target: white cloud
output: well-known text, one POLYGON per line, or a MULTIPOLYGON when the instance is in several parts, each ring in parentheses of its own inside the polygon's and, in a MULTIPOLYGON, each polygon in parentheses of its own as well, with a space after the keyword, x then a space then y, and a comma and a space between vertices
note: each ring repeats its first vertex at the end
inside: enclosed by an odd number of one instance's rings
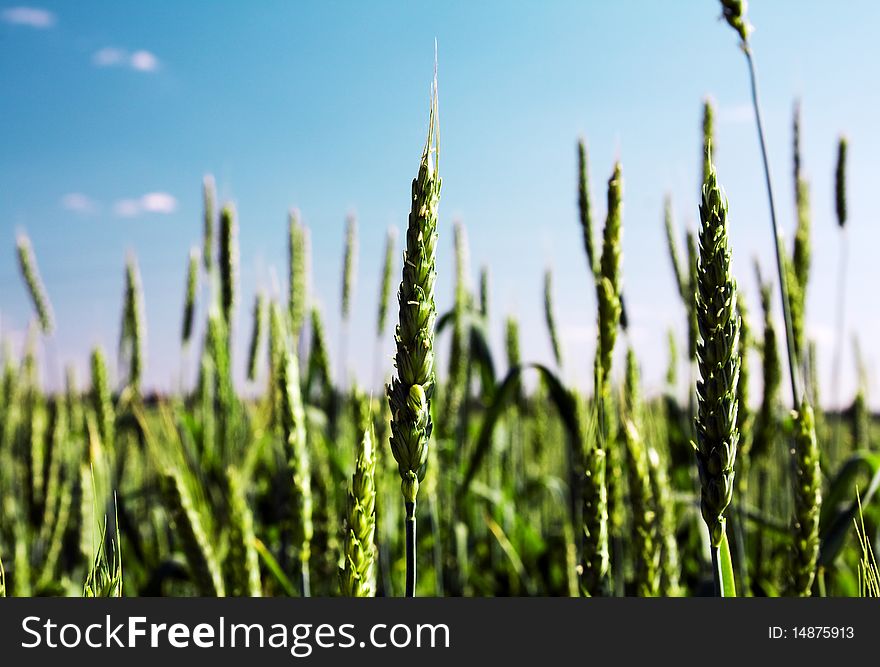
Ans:
POLYGON ((173 195, 163 192, 148 193, 137 199, 122 199, 117 201, 113 206, 114 214, 118 217, 135 217, 145 213, 170 214, 177 210, 177 200, 173 195))
POLYGON ((56 23, 56 18, 54 14, 48 10, 37 8, 20 6, 8 8, 3 10, 0 16, 4 22, 15 25, 27 26, 38 29, 44 29, 51 28, 56 23))
POLYGON ((158 67, 159 63, 157 57, 149 51, 140 50, 132 53, 130 60, 130 64, 132 68, 139 71, 150 72, 155 71, 158 67))
POLYGON ((140 204, 144 211, 149 212, 165 214, 173 213, 177 207, 177 200, 170 194, 163 192, 146 193, 140 200, 140 204))
POLYGON ((97 203, 85 194, 79 193, 68 193, 62 197, 61 204, 64 209, 86 215, 96 213, 99 207, 97 203))
POLYGON ((139 50, 131 53, 124 49, 116 47, 105 47, 95 52, 92 57, 93 64, 98 67, 125 67, 142 72, 155 72, 159 67, 159 61, 155 54, 145 50, 139 50))
POLYGON ((122 64, 126 57, 126 54, 124 50, 112 47, 106 47, 93 54, 92 61, 97 67, 105 67, 118 65, 122 64))

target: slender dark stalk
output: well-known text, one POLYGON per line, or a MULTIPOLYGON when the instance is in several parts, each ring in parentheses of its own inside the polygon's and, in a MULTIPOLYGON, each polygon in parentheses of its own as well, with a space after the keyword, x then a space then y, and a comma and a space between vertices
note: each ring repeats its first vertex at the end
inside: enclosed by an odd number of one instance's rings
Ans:
POLYGON ((719 553, 719 547, 715 546, 710 546, 710 549, 712 564, 714 587, 716 597, 723 597, 723 587, 719 553))
POLYGON ((801 397, 789 299, 782 234, 777 221, 764 133, 757 86, 757 74, 751 50, 747 43, 743 42, 742 47, 745 54, 749 69, 751 93, 762 157, 772 225, 774 234, 776 257, 785 326, 791 391, 794 407, 800 404, 801 397))
POLYGON ((406 568, 405 597, 411 598, 415 596, 416 572, 416 517, 415 512, 416 506, 415 502, 405 502, 406 515, 405 520, 406 542, 406 568))
MULTIPOLYGON (((846 221, 847 217, 846 196, 846 165, 847 141, 845 137, 841 137, 838 144, 838 158, 835 176, 835 206, 838 224, 842 235, 840 249, 837 308, 836 319, 837 325, 832 382, 832 397, 834 409, 841 411, 839 392, 840 386, 840 374, 842 362, 842 350, 845 327, 845 291, 847 256, 847 248, 846 221)), ((833 453, 836 458, 839 451, 839 445, 841 421, 838 418, 833 441, 833 453)))

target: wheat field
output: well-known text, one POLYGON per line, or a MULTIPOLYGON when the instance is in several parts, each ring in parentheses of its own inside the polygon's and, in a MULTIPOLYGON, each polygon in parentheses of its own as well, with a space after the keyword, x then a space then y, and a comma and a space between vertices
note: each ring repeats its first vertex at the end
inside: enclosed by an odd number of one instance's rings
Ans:
MULTIPOLYGON (((627 234, 625 158, 601 175, 592 169, 586 140, 571 137, 579 168, 570 179, 579 210, 567 242, 583 245, 582 281, 557 283, 551 268, 545 273, 542 329, 554 361, 540 364, 520 340, 520 320, 493 308, 490 266, 471 285, 467 227, 443 214, 444 167, 437 66, 426 106, 424 144, 413 146, 406 228, 387 230, 375 284, 357 284, 360 230, 356 216, 346 218, 341 258, 340 349, 333 353, 325 326, 332 288, 315 280, 309 228, 296 208, 287 215, 287 265, 273 267, 279 283, 242 297, 238 213, 234 202, 218 200, 214 176, 204 175, 201 243, 172 251, 186 261, 179 325, 181 358, 197 379, 170 392, 144 389, 147 322, 137 248, 125 258, 118 347, 92 350, 87 378, 68 370, 62 389, 40 381, 52 339, 64 337, 40 274, 39 252, 23 229, 14 242, 21 282, 32 307, 25 344, 3 343, 0 399, 0 596, 799 596, 878 596, 874 550, 880 531, 880 431, 867 403, 868 371, 856 350, 858 389, 845 410, 822 409, 831 393, 818 379, 817 347, 805 319, 813 256, 835 250, 811 247, 810 183, 801 167, 801 110, 796 103, 792 121, 792 182, 771 182, 746 2, 722 0, 718 8, 731 30, 722 30, 717 48, 743 51, 742 79, 751 85, 755 129, 764 161, 767 243, 775 243, 774 263, 754 266, 761 298, 753 303, 737 285, 751 258, 730 237, 738 205, 724 193, 725 174, 714 163, 715 106, 708 98, 702 102, 701 191, 688 205, 696 224, 686 232, 675 219, 671 202, 657 202, 668 245, 656 253, 656 264, 674 280, 683 336, 669 331, 664 390, 646 392, 630 330, 622 238, 627 234), (573 290, 595 294, 595 356, 561 346, 555 295, 573 290), (369 380, 350 373, 347 339, 375 340, 369 380), (376 319, 364 323, 350 314, 361 290, 379 292, 376 319), (796 193, 796 221, 777 220, 774 188, 796 193), (575 365, 590 369, 590 390, 575 387, 565 370, 575 365), (452 302, 438 302, 437 281, 453 282, 452 302), (437 262, 438 242, 453 245, 453 263, 437 262), (494 322, 503 323, 503 346, 494 345, 494 322)), ((836 223, 846 243, 848 138, 840 136, 834 173, 836 223)), ((845 306, 839 305, 837 349, 844 345, 845 306)), ((842 255, 839 304, 844 304, 846 259, 842 255)))

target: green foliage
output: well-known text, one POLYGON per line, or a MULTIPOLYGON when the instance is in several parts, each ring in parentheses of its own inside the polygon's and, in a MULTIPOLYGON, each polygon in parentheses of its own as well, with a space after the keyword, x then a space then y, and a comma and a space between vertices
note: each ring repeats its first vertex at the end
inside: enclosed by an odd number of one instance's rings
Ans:
POLYGON ((205 527, 204 509, 197 501, 192 486, 195 482, 191 475, 178 468, 166 470, 160 477, 160 487, 165 505, 181 542, 192 580, 201 596, 222 597, 226 594, 219 561, 210 537, 205 527))
POLYGON ((104 521, 104 525, 92 564, 85 581, 82 595, 87 598, 108 597, 123 597, 123 587, 122 554, 119 538, 118 517, 116 523, 116 539, 111 542, 109 558, 107 553, 106 536, 106 518, 104 521))

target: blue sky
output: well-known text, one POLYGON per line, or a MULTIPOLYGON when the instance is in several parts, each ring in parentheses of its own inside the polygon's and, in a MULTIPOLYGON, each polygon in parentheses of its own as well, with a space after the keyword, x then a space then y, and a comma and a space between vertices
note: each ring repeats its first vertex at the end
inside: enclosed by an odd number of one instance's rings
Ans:
MULTIPOLYGON (((504 314, 516 314, 522 322, 524 358, 544 362, 551 358, 542 312, 542 273, 551 265, 568 381, 588 387, 594 347, 595 297, 585 266, 576 214, 575 140, 584 134, 590 146, 593 194, 600 223, 604 216, 604 185, 617 156, 625 169, 624 276, 634 344, 649 391, 662 388, 668 327, 684 334, 684 314, 677 298, 664 242, 661 212, 665 192, 673 196, 679 225, 693 224, 697 213, 701 99, 710 94, 718 105, 716 160, 720 179, 729 194, 735 270, 755 315, 759 308, 751 263, 754 256, 771 272, 772 241, 744 59, 715 2, 311 2, 79 2, 0 3, 0 147, 0 303, 2 332, 18 344, 32 314, 15 265, 14 235, 24 229, 31 237, 55 312, 58 331, 46 344, 46 379, 55 382, 68 362, 82 370, 91 345, 117 346, 125 252, 135 250, 143 273, 148 331, 147 385, 176 387, 181 367, 179 340, 185 265, 190 246, 201 242, 201 176, 213 172, 222 198, 236 201, 240 219, 242 299, 238 317, 240 373, 254 290, 285 274, 286 211, 298 206, 312 234, 315 294, 325 314, 333 353, 339 349, 340 270, 346 213, 358 214, 360 250, 349 359, 358 381, 370 384, 377 291, 385 230, 405 226, 410 189, 424 137, 435 37, 438 42, 443 184, 437 296, 441 312, 451 304, 453 219, 467 225, 474 283, 481 263, 492 267, 492 334, 500 357, 504 314)), ((872 158, 880 153, 875 111, 880 105, 880 88, 870 63, 880 62, 872 27, 880 21, 880 8, 873 2, 813 3, 780 0, 750 4, 779 216, 790 238, 794 218, 791 176, 791 109, 796 96, 803 100, 803 163, 812 186, 814 253, 807 326, 819 345, 822 378, 829 398, 839 240, 833 206, 833 172, 838 133, 850 136, 848 333, 859 335, 872 375, 877 369, 878 300, 880 231, 870 208, 872 158)), ((853 389, 852 355, 847 341, 843 398, 853 389)))

